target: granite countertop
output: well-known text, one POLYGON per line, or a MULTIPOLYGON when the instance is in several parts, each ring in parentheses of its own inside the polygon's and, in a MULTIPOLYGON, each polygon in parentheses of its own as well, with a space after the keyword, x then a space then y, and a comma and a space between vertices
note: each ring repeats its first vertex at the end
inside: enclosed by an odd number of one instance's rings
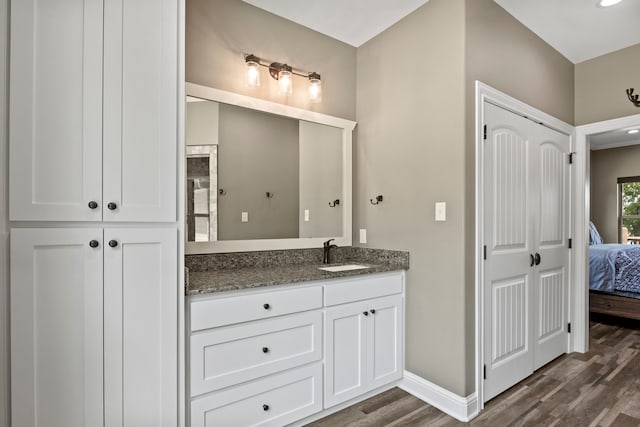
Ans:
POLYGON ((335 260, 330 265, 323 265, 321 261, 322 255, 321 249, 317 258, 317 249, 282 251, 273 251, 250 253, 195 255, 187 256, 186 263, 188 269, 186 284, 186 295, 193 295, 254 288, 301 282, 323 280, 400 270, 409 268, 409 256, 408 252, 349 247, 335 249, 335 260), (342 265, 355 264, 367 266, 369 268, 336 272, 321 271, 319 267, 342 265))

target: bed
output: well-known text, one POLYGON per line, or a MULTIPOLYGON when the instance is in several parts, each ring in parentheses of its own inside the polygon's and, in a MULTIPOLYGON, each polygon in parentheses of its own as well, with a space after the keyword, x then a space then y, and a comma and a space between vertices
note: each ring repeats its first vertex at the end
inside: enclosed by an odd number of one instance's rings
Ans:
POLYGON ((604 244, 594 225, 590 223, 589 270, 589 283, 590 291, 589 306, 590 312, 599 313, 640 320, 640 245, 620 244, 604 244))

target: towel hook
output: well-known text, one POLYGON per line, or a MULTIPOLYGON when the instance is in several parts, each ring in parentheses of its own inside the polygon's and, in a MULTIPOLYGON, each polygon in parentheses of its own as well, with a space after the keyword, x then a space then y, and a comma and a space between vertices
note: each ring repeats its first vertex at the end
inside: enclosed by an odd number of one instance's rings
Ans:
POLYGON ((267 191, 266 193, 266 197, 268 198, 272 198, 274 197, 274 193, 270 192, 267 191))
POLYGON ((340 205, 340 199, 336 199, 332 202, 329 202, 329 206, 332 207, 337 207, 335 206, 340 205))
POLYGON ((374 199, 370 199, 370 203, 373 205, 377 205, 384 200, 382 195, 378 195, 375 197, 375 201, 374 203, 374 199))

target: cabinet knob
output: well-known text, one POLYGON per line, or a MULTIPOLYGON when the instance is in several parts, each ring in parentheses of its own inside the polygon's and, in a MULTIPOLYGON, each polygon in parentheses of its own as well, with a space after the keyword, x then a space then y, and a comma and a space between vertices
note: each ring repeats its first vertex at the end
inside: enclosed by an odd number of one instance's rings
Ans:
POLYGON ((92 248, 95 248, 99 246, 99 242, 96 240, 92 240, 89 242, 89 246, 92 248))
POLYGON ((263 307, 265 310, 269 310, 270 308, 270 304, 266 303, 263 305, 263 307))
POLYGON ((267 353, 269 352, 269 348, 267 347, 263 347, 262 350, 262 352, 266 354, 267 353))
POLYGON ((270 409, 269 405, 265 404, 264 403, 262 407, 264 411, 268 411, 270 409))
POLYGON ((98 206, 98 203, 95 201, 91 201, 88 203, 88 207, 93 210, 94 208, 95 210, 98 206))
POLYGON ((113 211, 114 210, 117 208, 117 204, 114 202, 109 202, 107 205, 107 207, 108 209, 113 211))
POLYGON ((364 310, 363 315, 368 316, 369 314, 366 310, 365 312, 364 310))
POLYGON ((371 309, 370 312, 371 314, 375 314, 376 310, 375 309, 371 309))
POLYGON ((110 240, 108 243, 108 245, 112 248, 114 248, 118 246, 118 242, 115 240, 110 240))

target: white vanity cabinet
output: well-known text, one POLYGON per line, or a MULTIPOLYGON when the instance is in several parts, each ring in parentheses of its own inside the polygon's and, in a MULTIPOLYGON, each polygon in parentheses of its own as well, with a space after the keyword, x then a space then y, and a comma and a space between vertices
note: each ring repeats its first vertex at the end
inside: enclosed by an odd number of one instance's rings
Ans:
POLYGON ((191 399, 190 422, 191 427, 249 425, 258 426, 282 426, 322 410, 322 286, 318 284, 281 290, 248 291, 230 295, 192 297, 190 304, 190 387, 191 399))
POLYGON ((175 426, 177 422, 177 293, 176 281, 177 231, 169 229, 103 229, 99 228, 51 229, 11 229, 11 367, 12 425, 29 427, 124 426, 175 426))
POLYGON ((404 313, 403 295, 403 276, 399 273, 387 273, 335 283, 325 286, 325 305, 327 305, 325 317, 325 408, 331 407, 401 378, 403 374, 404 364, 403 337, 404 313))
POLYGON ((309 417, 317 417, 330 412, 332 407, 393 383, 402 377, 404 366, 403 336, 404 332, 404 272, 396 271, 278 287, 191 296, 188 303, 189 333, 190 425, 194 427, 229 425, 280 426, 298 422, 309 417))
POLYGON ((178 0, 20 0, 11 3, 10 114, 10 219, 16 221, 176 221, 177 119, 178 91, 178 0))

